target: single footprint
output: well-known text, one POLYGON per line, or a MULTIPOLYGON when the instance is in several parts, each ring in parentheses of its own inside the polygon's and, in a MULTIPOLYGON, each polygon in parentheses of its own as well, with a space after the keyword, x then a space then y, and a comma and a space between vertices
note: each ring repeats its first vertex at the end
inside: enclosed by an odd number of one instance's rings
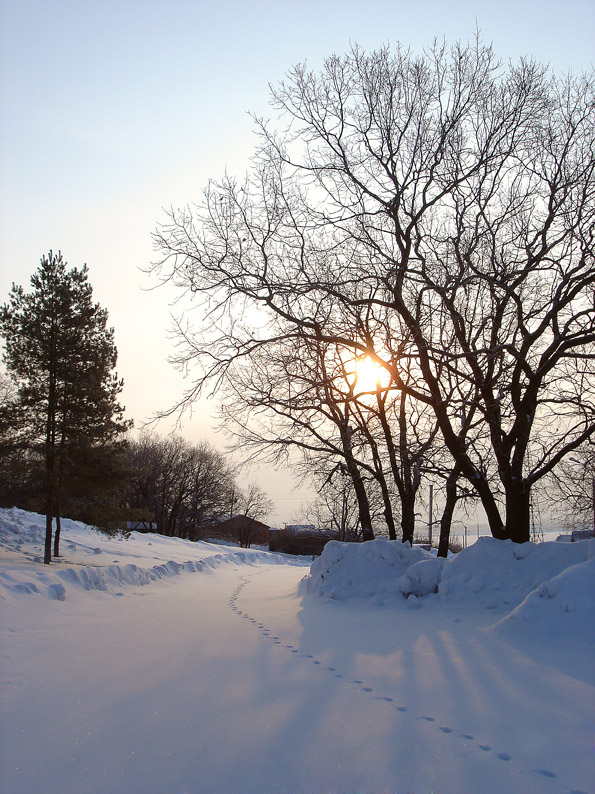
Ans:
POLYGON ((328 666, 330 667, 327 667, 327 670, 334 672, 337 669, 333 667, 328 666))
POLYGON ((472 735, 468 734, 461 734, 460 737, 469 740, 473 740, 474 738, 472 735))
POLYGON ((448 734, 452 733, 452 728, 448 727, 440 727, 440 730, 444 733, 448 734))
POLYGON ((379 700, 390 702, 393 702, 393 698, 385 696, 377 696, 376 699, 379 700))
POLYGON ((360 680, 352 680, 352 683, 358 684, 362 684, 364 682, 360 680))
POLYGON ((492 749, 491 746, 487 745, 478 745, 478 746, 482 751, 487 752, 491 750, 492 749))
MULTIPOLYGON (((556 774, 548 770, 544 769, 535 769, 534 772, 549 778, 556 778, 557 776, 556 774)), ((581 794, 583 793, 577 792, 574 794, 581 794)), ((572 792, 569 794, 573 794, 572 792)))
POLYGON ((406 712, 409 710, 405 707, 401 706, 397 706, 397 710, 399 710, 401 712, 406 712))
POLYGON ((374 690, 370 687, 362 687, 362 690, 366 692, 371 692, 374 690))
POLYGON ((422 716, 421 719, 422 719, 429 722, 433 722, 436 720, 432 717, 428 716, 422 716))
POLYGON ((503 752, 502 753, 498 753, 497 756, 500 760, 506 761, 510 761, 512 757, 510 754, 503 752))

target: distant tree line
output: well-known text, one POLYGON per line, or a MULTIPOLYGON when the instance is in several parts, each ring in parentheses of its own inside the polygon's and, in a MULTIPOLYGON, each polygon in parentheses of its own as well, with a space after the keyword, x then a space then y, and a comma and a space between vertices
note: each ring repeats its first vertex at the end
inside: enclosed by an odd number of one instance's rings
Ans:
MULTIPOLYGON (((107 326, 107 312, 93 301, 87 267, 68 269, 61 253, 48 253, 31 279, 31 292, 14 284, 7 303, 0 308, 0 332, 3 338, 5 372, 0 373, 0 506, 31 509, 46 515, 45 563, 60 555, 61 518, 66 517, 81 520, 107 532, 126 530, 129 521, 145 521, 161 533, 195 540, 234 509, 248 519, 269 512, 271 505, 258 485, 250 485, 244 494, 235 484, 236 473, 221 454, 205 443, 193 445, 176 436, 162 438, 146 431, 136 439, 130 439, 131 421, 124 418, 124 408, 117 402, 124 383, 114 372, 117 357, 113 329, 107 326)), ((249 546, 250 538, 245 532, 241 542, 249 546)))
POLYGON ((253 538, 253 522, 266 516, 273 507, 261 487, 252 482, 243 490, 236 485, 237 470, 223 455, 205 442, 193 444, 176 435, 162 436, 145 430, 137 439, 129 442, 128 459, 131 472, 126 493, 127 504, 137 518, 148 527, 154 524, 154 530, 161 534, 195 541, 211 535, 217 536, 223 520, 235 517, 233 536, 242 546, 249 547, 253 538))

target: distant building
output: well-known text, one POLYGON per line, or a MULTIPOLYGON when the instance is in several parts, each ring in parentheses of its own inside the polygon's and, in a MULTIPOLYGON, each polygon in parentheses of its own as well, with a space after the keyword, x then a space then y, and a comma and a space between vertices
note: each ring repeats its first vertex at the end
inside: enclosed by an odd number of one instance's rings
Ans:
POLYGON ((316 533, 317 531, 316 526, 309 524, 285 524, 284 528, 286 532, 295 534, 300 533, 316 533))
POLYGON ((209 527, 209 534, 213 537, 239 542, 242 547, 248 548, 252 545, 267 546, 269 543, 269 526, 264 523, 240 514, 231 516, 221 520, 209 527))
POLYGON ((338 533, 331 530, 318 530, 312 525, 294 525, 286 525, 284 529, 270 528, 269 551, 303 556, 317 556, 321 554, 324 547, 329 541, 338 539, 338 533))
POLYGON ((574 530, 567 534, 559 535, 556 539, 557 542, 574 542, 593 539, 595 538, 595 529, 589 529, 587 530, 574 530))

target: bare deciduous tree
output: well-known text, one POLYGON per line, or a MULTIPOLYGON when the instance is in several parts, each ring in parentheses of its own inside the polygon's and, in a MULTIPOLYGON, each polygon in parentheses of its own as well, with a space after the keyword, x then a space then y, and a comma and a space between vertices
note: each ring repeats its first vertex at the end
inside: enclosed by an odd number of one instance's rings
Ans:
POLYGON ((202 367, 187 401, 209 380, 220 383, 228 377, 232 365, 251 358, 256 350, 289 340, 296 331, 316 344, 336 345, 356 356, 370 356, 388 371, 392 382, 412 403, 429 407, 457 472, 471 484, 481 501, 494 537, 522 542, 530 539, 530 490, 595 433, 595 322, 593 241, 595 234, 595 109, 593 76, 558 78, 528 59, 504 69, 489 48, 477 40, 471 47, 436 45, 421 56, 389 47, 367 54, 358 48, 328 59, 319 75, 298 65, 271 95, 284 123, 280 133, 258 119, 259 143, 252 170, 242 185, 229 178, 209 185, 199 206, 172 213, 155 235, 161 257, 153 270, 203 302, 209 324, 205 333, 179 323, 179 363, 199 362, 202 367), (411 348, 405 363, 385 354, 385 339, 396 341, 405 333, 411 348), (482 428, 470 439, 467 417, 482 428))
POLYGON ((564 527, 571 529, 592 529, 595 533, 595 443, 591 441, 571 456, 565 459, 563 463, 554 470, 548 480, 541 496, 551 508, 553 513, 564 527))
POLYGON ((223 456, 206 443, 192 444, 177 436, 162 437, 154 433, 146 432, 130 444, 130 465, 132 473, 128 498, 129 504, 147 524, 156 523, 159 534, 198 540, 202 530, 211 526, 227 513, 230 494, 234 487, 234 472, 225 461, 223 456))
POLYGON ((230 517, 234 516, 241 518, 236 527, 237 537, 242 548, 249 548, 258 536, 261 529, 261 522, 273 508, 273 504, 263 489, 255 482, 250 482, 245 489, 234 492, 233 507, 230 517))

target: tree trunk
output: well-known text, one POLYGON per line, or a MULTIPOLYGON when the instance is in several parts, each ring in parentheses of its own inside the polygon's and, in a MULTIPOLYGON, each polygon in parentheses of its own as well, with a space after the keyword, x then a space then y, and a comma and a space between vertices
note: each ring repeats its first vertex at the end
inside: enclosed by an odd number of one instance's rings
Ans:
POLYGON ((375 477, 381 490, 384 508, 383 513, 389 534, 390 540, 396 540, 396 531, 392 506, 391 495, 390 495, 380 456, 378 452, 377 445, 372 435, 366 434, 372 451, 374 465, 375 477))
POLYGON ((524 543, 530 541, 531 528, 530 513, 530 488, 521 480, 519 484, 506 484, 506 516, 505 537, 510 539, 516 543, 524 543))
POLYGON ((457 499, 457 482, 461 472, 456 466, 450 473, 446 482, 446 500, 440 523, 440 534, 437 557, 447 558, 450 536, 453 515, 457 499))
POLYGON ((54 480, 55 474, 54 469, 55 465, 55 461, 53 449, 49 445, 46 454, 46 484, 45 501, 46 529, 44 553, 44 564, 50 564, 52 557, 52 529, 54 498, 54 480))
POLYGON ((356 466, 356 472, 354 478, 354 487, 358 504, 358 508, 362 533, 362 537, 363 541, 374 540, 374 534, 372 526, 369 503, 364 484, 359 471, 356 466))
MULTIPOLYGON (((63 473, 63 463, 65 443, 64 433, 63 432, 61 443, 57 482, 56 505, 55 515, 56 521, 56 527, 54 537, 54 548, 53 557, 60 557, 61 512, 62 503, 63 473)), ((65 420, 63 420, 63 424, 65 424, 65 420)))
POLYGON ((478 494, 487 517, 490 530, 492 537, 502 540, 508 538, 507 529, 503 523, 501 515, 494 497, 487 481, 482 475, 474 475, 472 470, 467 472, 460 460, 458 462, 461 468, 462 473, 478 494))
POLYGON ((351 441, 351 430, 347 425, 341 428, 341 436, 342 444, 345 456, 345 462, 352 481, 358 505, 358 509, 363 541, 374 540, 369 503, 362 476, 356 461, 353 455, 351 441))
POLYGON ((59 549, 61 529, 60 500, 60 496, 58 496, 58 506, 56 512, 56 527, 54 537, 54 546, 53 557, 60 557, 59 549))
POLYGON ((46 515, 46 529, 44 553, 44 564, 50 564, 52 556, 52 513, 53 491, 51 483, 52 475, 51 470, 46 472, 48 481, 46 485, 46 505, 45 509, 46 515))
POLYGON ((392 504, 390 500, 390 496, 385 486, 382 490, 384 505, 384 510, 383 512, 385 520, 389 533, 389 540, 396 540, 397 538, 395 523, 392 508, 392 504))
POLYGON ((46 424, 46 438, 45 445, 46 467, 45 498, 46 528, 44 555, 44 564, 50 564, 52 556, 52 526, 55 490, 55 436, 56 430, 55 425, 56 393, 55 376, 51 370, 50 375, 46 424))
MULTIPOLYGON (((380 387, 377 383, 377 397, 378 413, 386 442, 393 479, 399 491, 401 489, 401 485, 399 477, 399 468, 397 461, 396 453, 391 430, 386 413, 385 406, 380 387)), ((395 541, 397 537, 391 501, 386 485, 385 479, 383 485, 383 496, 385 504, 385 509, 384 513, 386 522, 389 530, 389 538, 395 541), (385 498, 385 489, 388 495, 385 498)), ((401 398, 403 403, 404 397, 401 398)))
POLYGON ((346 530, 347 526, 347 493, 344 487, 342 495, 341 518, 339 540, 345 542, 347 534, 346 530))
POLYGON ((351 476, 357 501, 361 528, 363 541, 374 540, 374 534, 371 524, 371 518, 369 502, 362 477, 355 461, 351 457, 351 460, 347 460, 347 467, 351 476))
POLYGON ((403 543, 408 542, 412 545, 414 540, 415 518, 415 496, 403 491, 401 495, 402 514, 401 518, 402 538, 403 543))
POLYGON ((389 534, 389 539, 396 540, 396 531, 391 498, 390 494, 376 445, 373 439, 369 439, 372 450, 374 459, 374 467, 377 481, 381 490, 384 508, 383 513, 385 521, 389 534))

